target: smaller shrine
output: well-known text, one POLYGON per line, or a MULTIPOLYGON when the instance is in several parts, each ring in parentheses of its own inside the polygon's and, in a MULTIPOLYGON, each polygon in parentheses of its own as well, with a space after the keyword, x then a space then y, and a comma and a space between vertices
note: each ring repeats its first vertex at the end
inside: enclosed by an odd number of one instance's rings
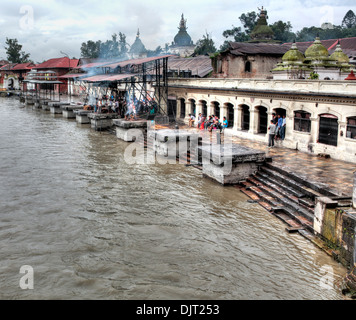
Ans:
POLYGON ((140 33, 138 29, 135 41, 131 46, 130 50, 129 51, 129 55, 130 59, 145 58, 147 57, 147 50, 142 42, 140 38, 140 33))
POLYGON ((258 8, 260 11, 257 22, 256 26, 255 26, 250 35, 250 40, 247 42, 258 43, 264 42, 269 43, 280 43, 280 41, 278 41, 274 40, 274 33, 272 29, 268 24, 267 21, 268 18, 267 13, 267 9, 266 11, 263 7, 260 9, 258 8))
POLYGON ((349 62, 349 58, 342 50, 340 42, 337 45, 334 53, 330 55, 326 47, 321 42, 319 37, 316 37, 314 43, 305 50, 304 54, 298 50, 297 45, 294 41, 291 48, 286 52, 282 58, 282 62, 277 64, 275 68, 271 71, 274 79, 308 79, 331 80, 343 80, 347 77, 353 67, 349 62))

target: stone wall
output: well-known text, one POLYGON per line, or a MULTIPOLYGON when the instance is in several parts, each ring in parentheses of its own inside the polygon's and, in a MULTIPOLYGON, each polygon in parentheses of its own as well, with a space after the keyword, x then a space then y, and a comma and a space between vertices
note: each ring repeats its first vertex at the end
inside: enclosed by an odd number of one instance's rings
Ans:
POLYGON ((272 76, 270 70, 282 59, 277 58, 258 55, 246 57, 240 56, 229 55, 227 58, 221 61, 222 64, 220 72, 214 73, 214 76, 218 78, 224 77, 225 78, 241 78, 254 79, 256 78, 265 79, 272 76), (250 70, 246 72, 245 67, 248 61, 250 65, 250 70))

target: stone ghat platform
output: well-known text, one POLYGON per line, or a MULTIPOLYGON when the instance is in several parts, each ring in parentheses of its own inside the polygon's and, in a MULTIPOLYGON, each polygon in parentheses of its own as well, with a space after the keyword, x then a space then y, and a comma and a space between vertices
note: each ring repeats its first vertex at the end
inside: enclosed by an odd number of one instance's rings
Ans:
POLYGON ((100 131, 108 129, 112 127, 113 125, 113 120, 118 118, 118 114, 114 113, 88 113, 87 116, 89 120, 90 118, 91 127, 97 131, 100 131))
POLYGON ((113 122, 114 127, 115 126, 116 130, 116 134, 117 138, 127 142, 131 142, 135 141, 140 138, 145 138, 147 134, 147 130, 148 126, 152 123, 148 120, 141 120, 143 119, 136 120, 114 119, 113 122))
POLYGON ((62 113, 63 117, 68 119, 72 119, 76 118, 76 115, 74 111, 77 110, 83 109, 83 105, 73 104, 68 104, 70 105, 64 104, 66 105, 61 105, 60 108, 62 109, 62 113))
POLYGON ((203 145, 198 147, 199 154, 202 162, 202 170, 203 176, 209 177, 223 185, 230 185, 237 184, 258 171, 259 167, 263 165, 266 159, 266 154, 264 151, 252 149, 244 146, 233 144, 222 145, 218 144, 214 144, 210 145, 203 145))
POLYGON ((68 102, 62 102, 56 101, 58 102, 50 101, 52 102, 48 102, 48 105, 52 114, 61 114, 63 113, 62 106, 69 105, 71 104, 68 102))
POLYGON ((73 110, 74 115, 75 113, 76 122, 80 124, 90 124, 91 122, 89 118, 88 119, 88 114, 93 113, 93 111, 92 110, 76 109, 77 110, 73 110))
MULTIPOLYGON (((154 142, 151 144, 154 150, 157 154, 162 156, 167 157, 174 159, 178 157, 186 159, 188 152, 193 159, 195 154, 198 157, 197 150, 198 145, 202 138, 200 137, 198 133, 195 133, 190 130, 166 129, 162 129, 158 130, 149 130, 147 137, 148 141, 154 142)), ((198 164, 198 158, 195 159, 198 164)))

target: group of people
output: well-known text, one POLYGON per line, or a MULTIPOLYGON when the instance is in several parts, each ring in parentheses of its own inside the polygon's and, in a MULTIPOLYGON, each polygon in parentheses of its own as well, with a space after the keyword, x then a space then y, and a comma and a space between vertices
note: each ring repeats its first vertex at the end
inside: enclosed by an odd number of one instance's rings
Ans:
POLYGON ((198 118, 195 117, 194 114, 189 114, 189 127, 193 127, 196 125, 198 129, 204 130, 208 130, 210 133, 213 129, 218 130, 220 130, 220 132, 224 129, 228 127, 228 122, 226 118, 227 117, 223 117, 223 121, 220 121, 219 117, 215 115, 211 115, 207 117, 206 116, 199 113, 198 118))
POLYGON ((157 107, 155 103, 149 104, 147 100, 141 101, 136 100, 134 101, 128 101, 125 96, 104 95, 100 98, 96 98, 91 104, 87 103, 84 108, 86 110, 92 110, 96 113, 116 113, 122 118, 130 120, 136 118, 136 114, 141 113, 146 113, 155 114, 157 111, 157 107))
POLYGON ((283 140, 285 139, 286 121, 286 117, 285 115, 281 116, 280 114, 277 115, 273 113, 268 130, 269 130, 269 137, 268 146, 269 148, 274 147, 274 144, 275 140, 283 140))

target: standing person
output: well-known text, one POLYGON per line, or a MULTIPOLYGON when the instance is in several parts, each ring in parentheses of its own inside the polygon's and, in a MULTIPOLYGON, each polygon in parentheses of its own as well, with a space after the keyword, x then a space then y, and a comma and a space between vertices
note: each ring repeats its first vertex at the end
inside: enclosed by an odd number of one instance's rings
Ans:
POLYGON ((268 145, 269 148, 274 147, 274 140, 276 133, 276 128, 277 128, 276 124, 273 123, 273 120, 271 120, 270 123, 270 125, 268 129, 269 130, 269 134, 268 145))
POLYGON ((200 112, 197 119, 197 127, 200 128, 201 123, 202 119, 202 115, 200 112))
POLYGON ((272 120, 274 124, 277 124, 278 120, 276 115, 274 112, 272 115, 272 120))
POLYGON ((277 127, 275 139, 280 139, 281 137, 281 131, 283 120, 280 114, 278 114, 277 119, 277 127))
POLYGON ((228 127, 228 122, 225 116, 223 118, 223 125, 222 126, 224 129, 228 127))
POLYGON ((100 98, 98 101, 97 108, 97 112, 100 113, 101 113, 102 109, 102 102, 100 98))
POLYGON ((281 135, 281 140, 284 140, 285 138, 286 121, 286 115, 283 115, 282 120, 281 135))

